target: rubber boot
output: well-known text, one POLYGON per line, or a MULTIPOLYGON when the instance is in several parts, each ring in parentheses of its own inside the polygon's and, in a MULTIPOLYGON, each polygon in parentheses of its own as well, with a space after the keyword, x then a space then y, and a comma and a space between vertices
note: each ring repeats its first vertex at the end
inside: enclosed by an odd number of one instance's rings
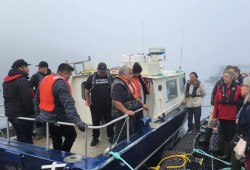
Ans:
POLYGON ((231 169, 234 170, 241 170, 241 167, 243 167, 243 163, 239 160, 237 160, 235 156, 235 152, 231 149, 231 169))
POLYGON ((200 143, 209 143, 210 138, 212 134, 212 129, 207 127, 205 129, 205 133, 204 138, 200 139, 199 142, 200 143))
POLYGON ((230 162, 231 157, 231 153, 230 146, 228 141, 224 141, 224 155, 222 156, 218 156, 218 158, 225 161, 230 162))
POLYGON ((223 152, 223 140, 224 142, 222 134, 221 135, 219 131, 218 136, 217 142, 215 147, 209 150, 210 152, 214 153, 218 153, 223 152))

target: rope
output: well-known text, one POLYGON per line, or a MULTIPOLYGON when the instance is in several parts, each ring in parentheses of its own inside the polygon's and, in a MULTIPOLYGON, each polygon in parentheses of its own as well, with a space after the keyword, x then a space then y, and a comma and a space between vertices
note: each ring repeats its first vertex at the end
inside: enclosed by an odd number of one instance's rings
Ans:
POLYGON ((208 154, 202 150, 198 149, 193 149, 194 154, 195 153, 198 153, 206 156, 219 161, 227 165, 231 165, 231 163, 224 161, 213 156, 209 154, 208 154))
POLYGON ((116 159, 120 160, 124 163, 132 170, 134 169, 123 159, 121 157, 119 153, 110 151, 109 154, 116 158, 116 159))
POLYGON ((187 157, 189 156, 193 156, 190 154, 180 154, 178 155, 174 155, 168 156, 164 158, 160 161, 156 167, 149 167, 149 169, 154 170, 160 170, 161 167, 160 166, 161 163, 166 160, 172 158, 179 158, 183 159, 183 163, 182 165, 172 166, 167 166, 164 168, 171 168, 169 169, 174 168, 182 168, 186 165, 187 161, 190 162, 191 162, 189 158, 187 157))

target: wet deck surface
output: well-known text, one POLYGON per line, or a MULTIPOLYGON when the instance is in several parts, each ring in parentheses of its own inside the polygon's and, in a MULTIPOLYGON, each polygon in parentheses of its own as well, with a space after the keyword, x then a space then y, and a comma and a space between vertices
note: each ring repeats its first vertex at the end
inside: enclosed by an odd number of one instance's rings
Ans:
MULTIPOLYGON (((87 135, 87 151, 88 157, 95 157, 104 152, 106 148, 110 147, 112 145, 108 142, 108 138, 106 134, 106 129, 102 129, 101 132, 99 139, 100 143, 99 141, 96 146, 90 146, 90 144, 92 140, 92 130, 88 130, 87 135)), ((71 150, 72 153, 81 154, 79 155, 84 155, 85 151, 84 146, 85 148, 85 138, 83 135, 83 133, 76 128, 77 133, 77 137, 75 141, 71 150)), ((39 138, 35 137, 33 140, 34 144, 40 146, 46 147, 46 138, 44 137, 39 138)), ((49 148, 53 149, 51 137, 49 140, 49 148)))

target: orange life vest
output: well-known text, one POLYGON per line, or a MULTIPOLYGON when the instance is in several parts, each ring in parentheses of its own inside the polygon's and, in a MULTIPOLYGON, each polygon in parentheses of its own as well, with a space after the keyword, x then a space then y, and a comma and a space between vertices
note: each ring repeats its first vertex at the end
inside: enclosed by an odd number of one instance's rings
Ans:
POLYGON ((52 112, 53 111, 55 107, 53 91, 52 89, 54 84, 57 80, 63 80, 67 85, 69 89, 71 96, 72 94, 72 93, 70 85, 66 79, 57 75, 53 74, 51 74, 49 75, 44 77, 40 83, 39 88, 40 97, 40 101, 39 108, 43 110, 48 112, 52 112))
POLYGON ((141 86, 138 78, 133 77, 132 79, 132 83, 133 83, 136 89, 136 94, 137 92, 138 97, 141 97, 142 92, 141 91, 141 86))
POLYGON ((130 82, 125 78, 122 76, 117 75, 116 77, 122 80, 126 86, 129 90, 135 100, 138 100, 139 99, 139 95, 137 93, 135 85, 131 82, 130 82))

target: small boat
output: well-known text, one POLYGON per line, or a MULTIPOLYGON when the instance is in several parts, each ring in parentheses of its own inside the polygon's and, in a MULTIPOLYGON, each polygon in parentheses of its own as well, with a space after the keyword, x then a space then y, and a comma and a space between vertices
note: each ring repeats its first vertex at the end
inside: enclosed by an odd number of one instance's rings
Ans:
MULTIPOLYGON (((18 142, 10 140, 9 136, 6 138, 0 138, 0 169, 51 169, 57 167, 62 169, 93 170, 101 169, 105 170, 146 169, 151 164, 153 164, 159 160, 163 149, 171 148, 181 136, 181 131, 187 119, 187 113, 182 104, 184 95, 185 75, 182 70, 166 70, 161 64, 165 59, 165 49, 161 48, 151 48, 148 55, 141 54, 123 55, 122 64, 133 66, 134 62, 139 62, 143 69, 142 75, 145 79, 150 89, 150 94, 146 96, 147 100, 147 104, 150 108, 148 112, 144 112, 144 116, 137 125, 138 129, 136 133, 119 143, 111 146, 109 145, 104 149, 100 147, 89 147, 87 142, 89 138, 93 138, 88 135, 91 129, 96 128, 104 128, 110 124, 122 119, 127 119, 126 115, 98 127, 89 125, 79 143, 83 149, 77 148, 80 153, 72 153, 54 150, 49 148, 48 128, 47 131, 47 140, 46 138, 47 147, 45 147, 18 142), (89 150, 98 150, 98 154, 93 157, 89 150)), ((97 67, 89 62, 84 61, 80 62, 69 63, 74 65, 76 73, 72 78, 72 94, 75 100, 75 104, 78 112, 83 120, 91 125, 91 114, 88 106, 84 104, 84 85, 88 77, 97 67), (76 67, 77 64, 82 64, 83 70, 78 73, 76 67)), ((118 73, 119 68, 110 68, 110 74, 114 75, 118 73)), ((74 125, 72 123, 58 122, 58 124, 74 125)))

